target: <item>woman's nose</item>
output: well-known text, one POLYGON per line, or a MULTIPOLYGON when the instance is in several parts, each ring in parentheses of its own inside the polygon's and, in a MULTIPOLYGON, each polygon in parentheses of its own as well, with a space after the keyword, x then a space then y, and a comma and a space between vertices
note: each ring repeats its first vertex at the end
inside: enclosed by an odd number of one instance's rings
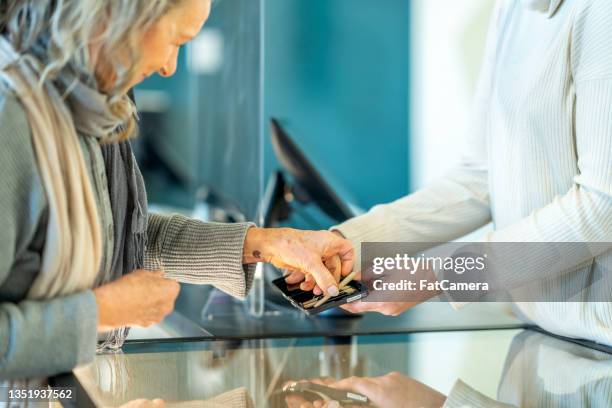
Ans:
POLYGON ((177 66, 178 54, 178 50, 177 52, 173 52, 172 54, 166 63, 159 71, 160 75, 164 77, 168 77, 172 76, 176 72, 177 66))
POLYGON ((169 77, 173 75, 176 71, 176 64, 170 64, 161 68, 159 72, 161 76, 165 77, 169 77))

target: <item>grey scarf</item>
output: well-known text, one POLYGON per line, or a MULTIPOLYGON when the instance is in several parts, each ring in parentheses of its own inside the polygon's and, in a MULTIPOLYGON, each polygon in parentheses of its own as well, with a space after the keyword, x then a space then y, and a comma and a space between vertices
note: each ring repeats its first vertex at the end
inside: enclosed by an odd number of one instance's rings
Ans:
MULTIPOLYGON (((147 215, 147 199, 143 179, 136 162, 129 141, 117 142, 115 137, 127 119, 116 114, 109 109, 108 96, 98 91, 93 78, 81 78, 76 72, 67 67, 54 82, 59 92, 64 96, 76 130, 80 134, 92 136, 99 140, 105 164, 114 229, 114 245, 110 271, 103 271, 95 278, 95 285, 99 286, 119 278, 125 274, 143 267, 146 241, 147 215)), ((101 336, 98 351, 109 349, 120 349, 130 329, 123 328, 114 330, 101 336)), ((32 54, 44 61, 48 46, 46 36, 33 46, 32 54)))
MULTIPOLYGON (((114 226, 114 245, 110 273, 99 275, 96 284, 100 285, 117 279, 129 272, 143 268, 147 223, 147 199, 143 179, 128 141, 120 142, 113 141, 113 136, 123 124, 107 109, 106 96, 96 90, 73 78, 64 78, 61 82, 68 93, 67 101, 73 116, 76 129, 79 133, 93 136, 100 140, 102 154, 104 159, 114 226)), ((122 328, 106 334, 99 345, 98 350, 115 350, 121 347, 128 333, 129 328, 122 328)))

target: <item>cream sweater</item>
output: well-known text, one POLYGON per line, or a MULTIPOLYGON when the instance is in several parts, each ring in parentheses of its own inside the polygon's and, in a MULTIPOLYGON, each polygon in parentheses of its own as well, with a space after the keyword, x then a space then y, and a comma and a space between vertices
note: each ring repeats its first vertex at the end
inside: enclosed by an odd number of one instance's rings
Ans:
MULTIPOLYGON (((385 241, 408 242, 437 242, 454 240, 492 221, 495 229, 482 240, 493 242, 612 242, 612 0, 499 0, 489 33, 486 55, 479 82, 471 131, 468 136, 461 165, 445 177, 427 188, 392 203, 375 207, 368 213, 335 227, 358 246, 362 242, 385 241)), ((565 336, 585 338, 612 345, 612 303, 585 303, 516 303, 516 310, 523 318, 548 330, 565 336)), ((588 261, 588 267, 578 268, 565 282, 571 284, 591 278, 594 271, 612 273, 612 249, 588 261)), ((543 293, 553 289, 538 282, 532 282, 543 293)), ((576 258, 576 266, 586 260, 576 258)))

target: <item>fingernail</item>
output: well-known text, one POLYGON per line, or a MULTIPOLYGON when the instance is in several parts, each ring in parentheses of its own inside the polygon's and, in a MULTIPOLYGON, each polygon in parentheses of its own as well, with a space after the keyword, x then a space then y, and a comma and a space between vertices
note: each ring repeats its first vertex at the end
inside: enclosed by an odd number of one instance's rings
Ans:
POLYGON ((327 405, 328 408, 340 408, 340 405, 338 401, 332 400, 327 405))
POLYGON ((332 285, 333 286, 328 287, 327 289, 327 293, 332 296, 337 296, 339 293, 339 291, 337 287, 332 285))

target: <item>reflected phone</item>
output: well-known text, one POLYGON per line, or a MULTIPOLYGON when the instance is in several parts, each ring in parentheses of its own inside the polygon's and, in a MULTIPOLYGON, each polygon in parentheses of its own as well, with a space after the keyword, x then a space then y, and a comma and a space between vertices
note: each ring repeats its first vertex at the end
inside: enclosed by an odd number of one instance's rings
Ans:
POLYGON ((283 392, 286 394, 299 394, 305 398, 305 399, 314 401, 319 399, 328 400, 334 400, 338 402, 342 405, 370 405, 367 396, 350 391, 337 389, 314 383, 305 381, 299 381, 286 384, 283 388, 283 392))

